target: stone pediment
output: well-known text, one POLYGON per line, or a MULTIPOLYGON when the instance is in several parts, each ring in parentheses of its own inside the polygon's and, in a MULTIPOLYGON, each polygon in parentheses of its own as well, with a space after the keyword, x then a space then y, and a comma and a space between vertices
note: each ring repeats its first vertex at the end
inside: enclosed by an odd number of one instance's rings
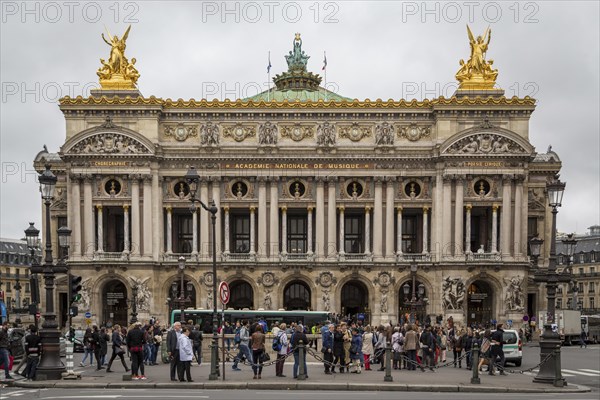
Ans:
POLYGON ((61 154, 74 155, 124 155, 128 156, 135 155, 140 155, 145 156, 154 154, 152 143, 138 134, 132 131, 117 127, 106 128, 102 126, 79 133, 64 144, 61 154))
POLYGON ((458 135, 448 140, 442 148, 441 154, 446 155, 483 155, 487 156, 494 155, 531 155, 534 149, 525 140, 518 137, 513 133, 509 134, 495 130, 493 131, 482 131, 474 132, 458 135))

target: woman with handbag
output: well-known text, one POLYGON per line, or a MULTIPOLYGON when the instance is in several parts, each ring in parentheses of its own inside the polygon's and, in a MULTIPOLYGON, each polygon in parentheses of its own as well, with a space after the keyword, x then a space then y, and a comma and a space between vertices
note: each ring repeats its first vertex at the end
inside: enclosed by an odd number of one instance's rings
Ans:
POLYGON ((85 363, 89 355, 90 362, 90 366, 93 365, 94 357, 94 347, 91 328, 87 328, 84 334, 83 340, 84 346, 84 356, 80 364, 81 367, 85 367, 85 363))
POLYGON ((114 372, 110 369, 115 358, 119 357, 123 366, 128 373, 130 370, 127 365, 124 358, 125 351, 125 347, 123 341, 123 337, 121 333, 120 325, 114 325, 111 339, 112 345, 112 355, 110 359, 107 367, 106 372, 114 372))
POLYGON ((263 354, 265 351, 265 335, 263 331, 262 325, 257 324, 254 332, 251 337, 251 344, 252 354, 254 362, 252 366, 253 371, 254 375, 253 379, 261 379, 262 369, 262 365, 264 361, 263 354))

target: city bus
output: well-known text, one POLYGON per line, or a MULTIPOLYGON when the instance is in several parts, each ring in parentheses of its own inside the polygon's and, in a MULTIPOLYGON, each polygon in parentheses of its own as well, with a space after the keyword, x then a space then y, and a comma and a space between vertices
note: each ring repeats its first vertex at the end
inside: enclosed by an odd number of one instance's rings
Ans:
POLYGON ((592 316, 581 316, 581 330, 586 332, 587 337, 587 341, 593 343, 598 343, 600 340, 600 315, 596 315, 592 316))
MULTIPOLYGON (((327 312, 321 311, 309 311, 297 310, 293 311, 277 310, 239 310, 228 309, 224 310, 218 310, 219 325, 221 325, 223 317, 227 321, 233 325, 237 320, 248 320, 251 322, 257 321, 261 318, 265 320, 270 328, 276 322, 280 323, 284 322, 288 325, 293 322, 300 323, 309 327, 319 323, 323 323, 331 319, 331 315, 327 312)), ((199 325, 206 332, 212 332, 212 320, 213 310, 201 309, 184 309, 184 321, 192 320, 195 325, 199 325)), ((180 320, 181 310, 177 309, 171 312, 170 319, 170 324, 180 320)))

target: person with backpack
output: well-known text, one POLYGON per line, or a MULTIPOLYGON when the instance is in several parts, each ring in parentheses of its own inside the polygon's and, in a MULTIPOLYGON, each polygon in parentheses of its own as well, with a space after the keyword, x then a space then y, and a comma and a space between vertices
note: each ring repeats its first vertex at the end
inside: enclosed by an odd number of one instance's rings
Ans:
POLYGON ((288 340, 286 332, 286 324, 282 323, 279 327, 279 329, 273 341, 272 349, 276 352, 277 356, 276 369, 276 377, 287 377, 283 373, 284 364, 288 350, 288 340))
POLYGON ((266 338, 263 332, 263 328, 262 324, 257 324, 254 332, 251 337, 252 359, 255 361, 252 367, 254 374, 254 379, 261 379, 262 372, 263 366, 263 353, 266 351, 265 346, 265 340, 266 338))
POLYGON ((203 335, 199 325, 195 325, 190 333, 189 338, 192 342, 193 354, 197 361, 197 365, 201 365, 202 355, 202 351, 203 335))
POLYGON ((237 371, 242 371, 238 367, 238 363, 245 357, 248 362, 253 363, 253 357, 250 351, 249 342, 250 338, 249 329, 249 322, 247 321, 243 321, 239 329, 236 333, 234 338, 234 342, 238 342, 239 351, 237 355, 234 360, 234 364, 232 366, 232 370, 237 371))
POLYGON ((393 369, 398 370, 396 369, 401 369, 401 364, 402 356, 404 353, 403 345, 404 347, 404 337, 401 332, 399 327, 394 327, 394 333, 392 336, 393 365, 393 369))

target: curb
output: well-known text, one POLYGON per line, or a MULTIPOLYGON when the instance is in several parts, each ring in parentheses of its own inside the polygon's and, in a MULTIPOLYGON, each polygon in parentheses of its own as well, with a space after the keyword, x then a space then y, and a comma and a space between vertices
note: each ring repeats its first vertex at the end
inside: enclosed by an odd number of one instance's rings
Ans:
POLYGON ((591 392, 591 388, 581 385, 571 384, 565 388, 544 387, 534 388, 522 388, 487 386, 445 385, 399 384, 389 383, 384 385, 377 383, 351 383, 319 382, 293 382, 287 383, 271 382, 233 382, 155 383, 127 382, 109 383, 87 382, 69 382, 59 381, 51 382, 46 381, 42 382, 14 382, 8 386, 23 388, 52 388, 107 389, 146 389, 150 388, 165 389, 190 389, 221 390, 225 389, 234 390, 309 390, 320 391, 324 390, 349 391, 375 391, 431 392, 496 393, 580 393, 591 392))

